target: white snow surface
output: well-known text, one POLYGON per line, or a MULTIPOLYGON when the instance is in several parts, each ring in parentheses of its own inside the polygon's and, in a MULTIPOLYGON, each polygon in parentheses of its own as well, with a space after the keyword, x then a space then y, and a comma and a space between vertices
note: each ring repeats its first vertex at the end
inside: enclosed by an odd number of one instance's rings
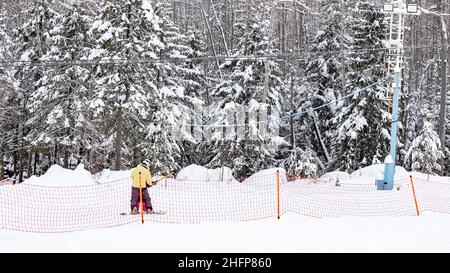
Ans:
POLYGON ((325 174, 320 177, 322 179, 331 180, 335 181, 336 180, 343 181, 347 181, 351 179, 351 175, 345 172, 339 171, 334 171, 325 174))
MULTIPOLYGON (((363 168, 352 173, 351 176, 352 179, 357 178, 377 178, 381 175, 379 174, 384 174, 384 170, 385 166, 384 164, 375 164, 377 165, 373 165, 363 168)), ((404 169, 404 168, 400 166, 396 166, 394 179, 396 180, 408 178, 410 176, 409 172, 404 169)))
POLYGON ((413 171, 409 173, 414 177, 412 178, 418 178, 424 180, 436 182, 442 183, 446 183, 450 184, 450 177, 445 177, 441 176, 431 175, 413 171))
POLYGON ((253 185, 258 185, 266 183, 270 184, 273 183, 273 182, 276 177, 276 172, 279 171, 280 173, 280 183, 285 183, 288 181, 287 179, 285 170, 280 168, 270 168, 272 169, 263 170, 258 172, 246 179, 243 183, 253 185))
POLYGON ((79 164, 75 170, 64 169, 64 168, 58 165, 54 165, 50 167, 48 171, 43 175, 39 177, 33 176, 23 182, 23 183, 32 185, 45 186, 57 187, 72 186, 81 186, 92 185, 96 184, 94 179, 90 172, 85 169, 83 164, 79 164))
MULTIPOLYGON (((193 165, 188 166, 179 171, 176 177, 177 180, 200 181, 206 182, 211 181, 221 181, 222 168, 213 169, 209 169, 205 167, 193 164, 193 165)), ((223 169, 223 181, 233 181, 237 182, 235 178, 233 177, 231 168, 225 167, 223 169)))
MULTIPOLYGON (((374 183, 375 179, 379 179, 384 177, 384 172, 385 164, 376 164, 357 170, 350 174, 340 171, 333 171, 325 174, 321 176, 321 179, 330 180, 335 180, 339 179, 340 181, 351 182, 360 182, 364 181, 374 183)), ((396 166, 394 180, 400 180, 408 178, 411 174, 402 167, 400 166, 396 166)))
POLYGON ((38 234, 0 230, 0 252, 64 252, 68 253, 99 252, 113 253, 118 252, 178 253, 183 252, 195 253, 214 252, 222 253, 233 252, 241 253, 288 252, 386 252, 390 253, 401 252, 450 252, 450 237, 448 233, 450 226, 450 215, 445 215, 426 212, 419 217, 352 217, 325 219, 310 218, 291 214, 284 214, 279 221, 275 218, 249 222, 232 222, 186 225, 146 223, 136 223, 116 228, 59 234, 38 234), (277 236, 268 236, 268 231, 272 234, 277 236))
POLYGON ((131 170, 123 171, 113 171, 106 169, 99 173, 93 175, 87 170, 85 168, 84 164, 79 164, 75 170, 66 169, 58 165, 54 165, 49 168, 45 174, 39 177, 33 176, 23 182, 24 184, 41 186, 56 187, 62 187, 85 186, 125 179, 129 179, 131 170))

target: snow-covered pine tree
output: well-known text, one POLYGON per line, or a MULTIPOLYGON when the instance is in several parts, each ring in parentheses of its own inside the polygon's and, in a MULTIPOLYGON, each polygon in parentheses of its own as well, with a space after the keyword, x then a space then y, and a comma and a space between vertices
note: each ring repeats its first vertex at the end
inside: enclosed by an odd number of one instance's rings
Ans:
MULTIPOLYGON (((411 86, 407 86, 408 90, 408 94, 402 94, 403 98, 407 96, 407 102, 404 111, 406 116, 405 135, 403 140, 404 145, 399 152, 404 156, 410 148, 414 139, 416 139, 421 129, 419 125, 422 119, 426 117, 426 120, 431 121, 430 116, 434 115, 438 117, 439 109, 433 106, 439 104, 439 96, 434 90, 440 89, 436 82, 437 81, 430 80, 427 74, 432 73, 438 74, 438 66, 435 60, 430 60, 425 65, 424 71, 428 71, 428 73, 423 73, 416 81, 417 83, 416 90, 411 90, 411 86), (428 109, 425 111, 429 114, 423 115, 423 109, 428 109)), ((405 166, 409 165, 407 161, 408 159, 403 156, 402 159, 405 166)), ((406 63, 406 69, 413 69, 414 67, 410 67, 410 63, 406 63)), ((405 73, 405 77, 409 77, 409 73, 405 73)), ((408 78, 407 82, 411 82, 408 78)))
POLYGON ((442 168, 440 164, 440 160, 444 155, 441 149, 441 142, 438 135, 435 130, 433 124, 427 121, 424 121, 422 130, 419 133, 417 137, 413 142, 406 154, 406 162, 411 166, 411 170, 433 175, 439 175, 442 168))
MULTIPOLYGON (((438 132, 438 119, 440 111, 440 107, 435 106, 440 105, 441 99, 440 93, 435 90, 440 90, 441 86, 441 82, 439 78, 434 78, 434 75, 440 75, 440 67, 439 62, 434 62, 432 66, 428 68, 429 70, 426 81, 425 86, 419 96, 420 100, 417 104, 419 108, 420 117, 419 118, 425 121, 432 123, 435 127, 436 132, 438 132)), ((421 128, 420 125, 416 127, 416 131, 420 131, 421 128)), ((446 169, 445 162, 443 167, 445 172, 446 169)))
POLYGON ((342 3, 331 0, 323 0, 323 12, 328 15, 324 18, 323 25, 323 29, 319 30, 308 49, 309 53, 306 63, 306 78, 308 85, 308 95, 304 100, 304 104, 299 107, 306 110, 319 107, 326 104, 328 105, 308 114, 303 118, 307 119, 304 134, 306 138, 310 139, 311 150, 316 151, 321 161, 330 163, 331 159, 329 152, 332 148, 334 131, 331 122, 336 113, 336 108, 340 106, 338 103, 329 104, 344 95, 342 80, 343 74, 342 59, 339 52, 350 50, 352 39, 348 30, 350 20, 349 15, 346 11, 351 4, 349 0, 342 3), (311 134, 307 138, 306 134, 311 134), (341 31, 343 27, 345 31, 341 31))
MULTIPOLYGON (((189 29, 186 35, 184 43, 189 47, 186 53, 186 58, 193 60, 186 63, 186 68, 183 74, 183 85, 185 88, 185 95, 189 99, 189 103, 192 107, 188 110, 190 115, 189 124, 207 124, 209 115, 208 108, 209 97, 208 92, 210 87, 205 74, 204 63, 200 58, 206 56, 206 45, 202 38, 201 33, 195 29, 189 29)), ((209 162, 208 158, 210 155, 206 139, 208 137, 207 132, 204 128, 193 126, 187 126, 186 130, 194 137, 193 141, 190 139, 182 142, 183 149, 180 165, 185 166, 192 164, 205 165, 209 162)))
POLYGON ((153 112, 151 107, 159 104, 161 97, 154 82, 157 75, 148 69, 147 65, 136 62, 141 60, 158 58, 158 53, 163 46, 156 33, 160 31, 160 18, 156 16, 150 3, 145 0, 113 0, 105 1, 90 31, 96 40, 97 47, 92 49, 88 59, 102 61, 119 61, 118 65, 97 65, 92 72, 92 76, 97 82, 96 95, 91 104, 96 110, 95 117, 103 122, 102 131, 106 137, 103 146, 107 153, 115 158, 109 157, 114 163, 114 169, 120 169, 124 163, 129 166, 137 160, 133 156, 142 157, 134 149, 142 149, 144 148, 134 144, 142 142, 146 135, 147 122, 152 118, 148 115, 153 112))
POLYGON ((288 157, 282 160, 281 168, 282 167, 287 170, 288 174, 297 177, 305 178, 316 177, 319 171, 319 166, 317 163, 317 157, 313 151, 309 150, 304 150, 298 147, 294 147, 296 148, 291 149, 288 157))
POLYGON ((32 144, 36 147, 45 147, 50 144, 59 146, 57 156, 63 155, 63 164, 64 168, 69 168, 69 157, 74 158, 81 162, 80 155, 91 149, 91 143, 95 142, 96 129, 89 121, 89 109, 88 104, 92 95, 88 81, 89 67, 78 64, 80 60, 88 55, 92 42, 87 34, 92 19, 87 16, 85 11, 77 5, 66 6, 67 11, 61 15, 57 23, 49 33, 47 44, 51 46, 49 52, 41 58, 42 61, 51 62, 61 62, 65 64, 49 66, 40 82, 41 87, 31 94, 30 112, 38 118, 35 122, 42 125, 39 130, 34 131, 34 140, 32 144))
MULTIPOLYGON (((435 117, 439 116, 438 109, 435 105, 439 104, 439 95, 432 91, 437 89, 436 82, 434 81, 430 81, 424 76, 420 81, 419 87, 423 88, 420 93, 412 97, 417 100, 409 102, 418 105, 414 107, 417 109, 416 118, 414 125, 415 136, 412 140, 408 148, 405 152, 404 163, 409 169, 430 174, 439 174, 443 167, 440 160, 444 155, 441 150, 442 144, 436 131, 437 121, 435 117)), ((427 67, 432 71, 436 72, 437 66, 430 61, 427 67)))
POLYGON ((349 55, 349 72, 347 89, 349 94, 365 88, 365 92, 357 93, 348 100, 348 106, 342 107, 334 120, 337 127, 335 138, 336 144, 334 151, 335 168, 345 171, 350 171, 376 163, 382 163, 389 152, 389 142, 390 138, 389 131, 387 104, 384 98, 386 83, 373 85, 383 79, 384 61, 384 54, 380 51, 370 51, 370 49, 378 49, 383 48, 382 41, 384 37, 385 29, 383 14, 378 12, 379 8, 368 1, 359 1, 350 11, 355 13, 353 26, 354 36, 353 48, 357 50, 369 50, 365 53, 361 52, 356 55, 349 55))
MULTIPOLYGON (((421 91, 417 90, 413 90, 409 85, 408 87, 408 94, 403 96, 407 96, 408 102, 405 106, 404 112, 406 116, 405 120, 404 133, 403 137, 402 137, 404 145, 400 151, 400 154, 404 154, 408 151, 411 146, 413 141, 417 136, 418 132, 416 127, 419 119, 420 110, 419 109, 419 95, 421 91)), ((402 157, 403 164, 407 164, 405 162, 406 158, 402 157)))
POLYGON ((153 83, 157 89, 159 100, 155 102, 155 112, 150 122, 148 133, 145 140, 146 144, 145 155, 152 158, 153 170, 158 173, 165 173, 169 171, 178 170, 182 164, 183 144, 190 143, 192 146, 195 142, 190 127, 182 125, 191 122, 191 112, 195 104, 199 103, 195 89, 200 90, 202 85, 201 73, 196 66, 191 67, 184 60, 189 54, 193 54, 186 42, 189 39, 170 21, 168 13, 167 3, 157 1, 154 5, 154 14, 158 19, 159 28, 155 30, 155 34, 158 40, 158 45, 155 51, 156 56, 160 61, 151 64, 148 68, 153 77, 152 78, 153 83), (165 61, 169 59, 172 61, 165 61))
MULTIPOLYGON (((35 113, 31 116, 29 110, 29 105, 34 102, 30 98, 30 94, 37 91, 40 87, 45 73, 45 68, 37 64, 41 59, 49 50, 48 38, 50 37, 49 30, 53 28, 57 15, 51 6, 52 0, 44 0, 33 3, 27 12, 29 16, 25 23, 16 30, 13 39, 15 47, 14 49, 15 59, 23 61, 23 65, 14 70, 15 92, 17 92, 16 100, 18 112, 16 131, 15 149, 18 151, 16 155, 19 174, 18 180, 22 182, 24 167, 28 164, 28 173, 30 173, 31 163, 31 151, 29 145, 32 140, 30 132, 37 130, 41 130, 37 121, 40 116, 35 113)), ((41 113, 46 109, 41 109, 41 113)))
MULTIPOLYGON (((11 150, 10 141, 12 135, 11 133, 14 129, 14 110, 10 106, 11 97, 14 93, 12 92, 10 75, 11 69, 6 66, 0 66, 0 125, 1 123, 0 132, 0 180, 4 177, 3 171, 4 161, 7 151, 11 150)), ((6 14, 2 11, 0 11, 0 63, 11 59, 10 49, 12 49, 12 42, 6 27, 6 14)))
POLYGON ((299 65, 290 67, 290 71, 296 71, 291 76, 288 82, 285 83, 286 88, 282 91, 281 104, 283 107, 283 116, 291 116, 283 121, 283 126, 280 131, 289 145, 281 145, 279 153, 279 165, 287 170, 290 175, 306 177, 315 177, 320 170, 325 168, 324 164, 317 154, 313 149, 317 135, 309 131, 315 129, 312 123, 314 119, 309 113, 300 115, 295 114, 307 112, 311 107, 310 95, 306 86, 304 76, 298 72, 304 69, 304 63, 300 63, 299 65))
POLYGON ((181 150, 179 144, 181 140, 189 139, 190 135, 180 126, 188 116, 189 99, 185 95, 183 76, 187 68, 175 62, 165 62, 167 58, 185 58, 185 52, 188 48, 182 45, 182 37, 177 29, 165 16, 163 7, 157 3, 154 7, 148 0, 119 0, 114 1, 106 1, 97 19, 90 30, 97 42, 97 47, 91 51, 89 59, 100 60, 119 60, 120 65, 97 65, 92 74, 97 80, 98 92, 92 105, 97 108, 97 118, 103 120, 103 131, 106 137, 103 147, 108 150, 110 155, 114 154, 115 168, 119 169, 123 163, 129 166, 146 157, 152 160, 152 172, 165 172, 179 168, 178 162, 181 150), (149 62, 135 62, 146 60, 149 62))
MULTIPOLYGON (((280 77, 281 73, 277 63, 271 60, 240 60, 228 61, 222 65, 222 69, 229 73, 226 79, 218 84, 212 92, 213 107, 214 111, 213 116, 216 125, 243 123, 243 122, 254 124, 258 120, 250 119, 250 115, 256 115, 270 109, 272 116, 280 112, 279 95, 282 84, 280 77), (238 119, 238 115, 247 112, 245 119, 238 119), (264 92, 266 80, 268 84, 267 93, 264 92), (265 76, 267 71, 269 73, 267 78, 265 76)), ((263 123, 258 125, 252 125, 239 128, 227 128, 225 135, 222 129, 217 129, 211 139, 214 157, 208 165, 212 167, 229 166, 237 176, 247 176, 257 171, 274 165, 277 147, 283 142, 276 134, 269 137, 263 133, 267 124, 263 123)), ((255 56, 277 53, 269 43, 269 33, 270 21, 266 19, 268 11, 259 3, 253 3, 251 12, 247 14, 251 17, 246 19, 247 25, 238 23, 237 28, 242 28, 247 30, 237 43, 238 51, 235 55, 251 55, 255 56)))

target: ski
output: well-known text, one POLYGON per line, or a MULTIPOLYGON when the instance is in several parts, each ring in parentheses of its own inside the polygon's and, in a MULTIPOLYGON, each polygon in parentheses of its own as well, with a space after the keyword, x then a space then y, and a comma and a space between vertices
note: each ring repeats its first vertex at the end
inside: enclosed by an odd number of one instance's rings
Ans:
POLYGON ((150 214, 160 215, 164 215, 167 213, 164 211, 153 211, 153 212, 149 214, 152 215, 150 214))
MULTIPOLYGON (((151 213, 144 213, 144 215, 164 215, 167 213, 164 211, 154 211, 151 213)), ((135 214, 127 213, 120 213, 120 215, 125 216, 140 216, 140 213, 135 214)))

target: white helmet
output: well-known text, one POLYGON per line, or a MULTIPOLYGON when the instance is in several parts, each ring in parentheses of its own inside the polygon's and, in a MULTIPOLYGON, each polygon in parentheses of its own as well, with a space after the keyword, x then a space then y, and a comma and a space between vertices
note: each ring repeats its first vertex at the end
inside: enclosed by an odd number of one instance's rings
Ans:
POLYGON ((145 159, 142 163, 142 167, 143 166, 148 169, 150 168, 151 162, 149 159, 145 159))

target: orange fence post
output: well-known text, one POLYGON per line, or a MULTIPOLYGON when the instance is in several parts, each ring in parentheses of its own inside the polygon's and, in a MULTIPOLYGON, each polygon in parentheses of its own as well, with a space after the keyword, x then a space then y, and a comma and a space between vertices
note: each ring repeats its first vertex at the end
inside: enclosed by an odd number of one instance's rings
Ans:
POLYGON ((141 174, 139 171, 139 179, 140 201, 140 205, 141 219, 143 225, 144 223, 144 219, 143 206, 142 189, 141 174))
POLYGON ((277 183, 277 216, 279 220, 280 218, 280 173, 278 169, 276 173, 277 183))
POLYGON ((411 176, 410 175, 410 180, 412 187, 414 199, 416 208, 417 216, 421 215, 420 214, 418 203, 416 196, 415 189, 413 181, 413 177, 411 176))

